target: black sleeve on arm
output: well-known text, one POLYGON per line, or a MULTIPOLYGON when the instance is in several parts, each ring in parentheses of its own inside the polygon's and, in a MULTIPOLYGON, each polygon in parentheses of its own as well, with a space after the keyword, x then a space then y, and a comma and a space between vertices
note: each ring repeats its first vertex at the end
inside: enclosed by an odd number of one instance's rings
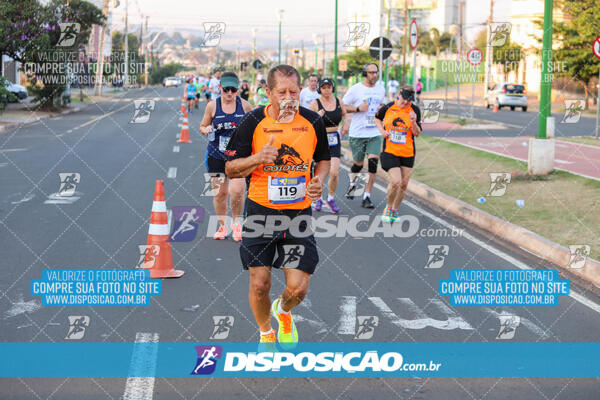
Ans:
POLYGON ((413 104, 412 103, 412 108, 415 113, 417 118, 416 119, 417 124, 421 130, 422 131, 421 117, 421 113, 420 109, 417 105, 413 104))
POLYGON ((263 111, 264 107, 259 107, 258 109, 254 109, 247 113, 245 115, 237 126, 227 146, 225 154, 228 160, 233 160, 239 158, 244 158, 250 156, 252 152, 252 144, 254 131, 264 115, 263 111))
POLYGON ((375 116, 375 118, 379 119, 379 120, 383 121, 385 117, 385 115, 387 111, 394 103, 395 102, 389 102, 380 108, 375 116))

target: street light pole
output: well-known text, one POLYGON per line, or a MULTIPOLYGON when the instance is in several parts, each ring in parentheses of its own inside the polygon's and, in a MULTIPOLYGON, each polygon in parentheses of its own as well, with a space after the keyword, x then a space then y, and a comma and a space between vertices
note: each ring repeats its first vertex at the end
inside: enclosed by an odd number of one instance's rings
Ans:
POLYGON ((545 139, 546 137, 546 127, 547 117, 550 116, 551 106, 550 100, 552 81, 552 74, 549 63, 552 59, 552 39, 553 27, 552 23, 553 5, 553 0, 545 0, 544 11, 543 39, 542 64, 540 92, 539 119, 538 122, 538 138, 545 139))
POLYGON ((278 57, 278 64, 281 64, 281 42, 282 22, 282 18, 284 10, 283 9, 279 9, 278 14, 279 12, 279 34, 278 57))

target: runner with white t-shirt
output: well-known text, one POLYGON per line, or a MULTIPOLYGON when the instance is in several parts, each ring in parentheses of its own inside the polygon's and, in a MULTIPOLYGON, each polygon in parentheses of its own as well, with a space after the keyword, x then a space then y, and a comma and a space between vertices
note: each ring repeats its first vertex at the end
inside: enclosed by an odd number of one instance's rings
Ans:
POLYGON ((306 108, 310 108, 311 103, 315 100, 321 97, 317 90, 318 78, 317 74, 310 74, 308 78, 308 86, 302 89, 300 93, 299 101, 299 105, 306 108))
POLYGON ((346 194, 347 199, 353 199, 356 186, 357 173, 363 168, 365 154, 367 154, 369 178, 363 195, 362 208, 375 208, 370 199, 370 194, 375 181, 375 175, 377 171, 378 160, 382 147, 382 137, 375 124, 375 115, 385 99, 385 87, 376 84, 378 76, 378 66, 373 63, 367 63, 363 69, 363 81, 350 87, 344 96, 343 101, 346 111, 353 114, 349 132, 349 138, 353 159, 350 177, 351 182, 346 194))
POLYGON ((211 100, 215 100, 220 97, 221 94, 219 86, 220 84, 220 78, 222 74, 222 70, 217 70, 214 75, 210 80, 208 84, 211 95, 211 100))

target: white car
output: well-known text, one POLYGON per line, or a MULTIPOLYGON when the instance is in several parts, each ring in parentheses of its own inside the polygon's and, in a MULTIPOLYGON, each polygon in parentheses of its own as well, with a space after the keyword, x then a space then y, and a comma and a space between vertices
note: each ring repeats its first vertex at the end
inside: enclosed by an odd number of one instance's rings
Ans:
POLYGON ((496 84, 490 89, 489 89, 485 100, 486 102, 486 108, 490 108, 490 106, 497 105, 499 109, 505 106, 510 107, 510 109, 514 111, 516 107, 521 107, 523 112, 526 112, 528 103, 525 87, 523 84, 502 83, 496 84))
POLYGON ((28 94, 26 88, 21 85, 16 84, 12 83, 9 83, 9 84, 6 88, 20 100, 27 98, 28 94))
POLYGON ((163 79, 163 86, 166 87, 168 87, 173 86, 178 87, 180 83, 178 78, 174 77, 168 77, 163 79))

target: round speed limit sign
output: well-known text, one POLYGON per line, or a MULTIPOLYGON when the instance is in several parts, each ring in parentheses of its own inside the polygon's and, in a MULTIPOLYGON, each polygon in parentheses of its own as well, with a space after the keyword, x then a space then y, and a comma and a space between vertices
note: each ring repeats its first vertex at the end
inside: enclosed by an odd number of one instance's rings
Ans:
POLYGON ((593 52, 596 57, 600 59, 600 36, 596 38, 593 44, 593 52))
POLYGON ((468 62, 472 65, 477 65, 481 63, 482 61, 482 51, 476 48, 472 48, 467 54, 467 58, 468 62))

